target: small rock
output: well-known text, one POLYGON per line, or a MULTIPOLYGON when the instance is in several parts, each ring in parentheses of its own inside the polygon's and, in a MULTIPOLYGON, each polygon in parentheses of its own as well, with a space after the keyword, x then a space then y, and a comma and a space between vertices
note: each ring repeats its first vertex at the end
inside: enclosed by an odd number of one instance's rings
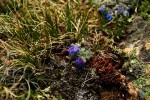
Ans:
POLYGON ((145 46, 146 50, 150 49, 150 43, 146 43, 145 46))
MULTIPOLYGON (((145 70, 145 74, 150 75, 150 69, 146 69, 148 70, 145 70)), ((149 66, 150 66, 150 65, 149 64, 149 66)))
POLYGON ((134 48, 125 48, 124 51, 125 52, 129 54, 133 49, 134 48))
POLYGON ((150 97, 149 97, 145 100, 150 100, 150 97))
POLYGON ((138 95, 140 99, 141 100, 145 100, 144 94, 145 93, 141 90, 138 91, 138 95))
POLYGON ((129 91, 128 89, 129 94, 131 94, 133 96, 137 97, 138 95, 138 90, 139 92, 138 88, 134 87, 132 84, 132 82, 129 82, 128 85, 129 91))

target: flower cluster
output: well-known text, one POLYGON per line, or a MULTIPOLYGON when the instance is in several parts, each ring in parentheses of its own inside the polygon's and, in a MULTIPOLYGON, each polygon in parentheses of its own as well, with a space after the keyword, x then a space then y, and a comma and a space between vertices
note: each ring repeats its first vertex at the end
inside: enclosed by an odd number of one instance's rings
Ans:
POLYGON ((112 16, 111 14, 107 13, 106 14, 106 9, 103 7, 99 8, 100 15, 101 14, 105 14, 105 18, 107 21, 111 21, 113 17, 112 16))
POLYGON ((78 45, 71 45, 68 50, 69 55, 73 55, 79 52, 80 48, 78 45))
POLYGON ((120 14, 125 15, 123 16, 129 17, 130 15, 128 10, 126 10, 128 9, 120 5, 118 5, 115 10, 116 14, 114 15, 120 14))
POLYGON ((108 32, 112 34, 108 34, 111 38, 112 36, 115 42, 116 41, 125 36, 125 33, 128 33, 125 31, 130 20, 129 17, 131 16, 129 11, 130 7, 128 7, 128 5, 121 3, 114 3, 110 5, 106 3, 107 4, 101 5, 101 6, 98 10, 99 15, 100 13, 100 21, 99 19, 100 24, 100 28, 103 30, 107 30, 107 34, 108 33, 108 32))
POLYGON ((87 50, 86 49, 82 47, 82 49, 80 46, 73 44, 68 48, 68 53, 71 58, 75 58, 75 61, 74 62, 77 67, 77 68, 82 69, 83 69, 84 66, 87 60, 89 60, 89 59, 92 55, 93 53, 91 51, 87 50))
POLYGON ((120 5, 117 5, 115 8, 110 11, 107 11, 109 10, 105 7, 100 7, 98 11, 101 15, 105 15, 105 19, 108 21, 111 21, 113 19, 113 15, 123 14, 122 15, 127 17, 131 16, 130 15, 129 11, 126 9, 124 9, 126 8, 120 5))
POLYGON ((76 59, 75 62, 76 66, 80 68, 82 68, 84 65, 86 61, 85 58, 81 57, 80 57, 76 59))

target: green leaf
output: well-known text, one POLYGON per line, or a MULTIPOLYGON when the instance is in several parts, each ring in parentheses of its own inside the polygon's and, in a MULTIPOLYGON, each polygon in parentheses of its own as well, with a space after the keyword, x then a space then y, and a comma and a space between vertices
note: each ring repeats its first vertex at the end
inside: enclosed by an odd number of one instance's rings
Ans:
POLYGON ((56 99, 58 100, 62 100, 63 99, 61 95, 56 99))

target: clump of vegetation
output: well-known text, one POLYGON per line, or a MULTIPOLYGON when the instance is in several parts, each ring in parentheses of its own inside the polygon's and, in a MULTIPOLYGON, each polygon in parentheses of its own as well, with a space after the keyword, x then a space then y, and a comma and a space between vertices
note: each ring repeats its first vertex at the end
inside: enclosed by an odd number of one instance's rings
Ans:
POLYGON ((97 72, 103 84, 111 85, 115 85, 113 84, 120 86, 118 85, 122 85, 126 84, 125 81, 125 76, 118 70, 121 69, 125 61, 125 57, 124 59, 123 55, 114 53, 114 51, 109 51, 105 50, 107 51, 101 52, 101 54, 95 54, 92 58, 90 62, 90 66, 97 69, 97 72))
POLYGON ((150 91, 149 84, 150 86, 149 82, 150 84, 150 79, 149 74, 150 73, 146 72, 149 68, 149 66, 142 66, 144 67, 143 72, 138 79, 134 81, 134 85, 140 89, 141 89, 143 93, 145 98, 148 98, 150 95, 150 91))
POLYGON ((129 24, 128 20, 131 15, 129 11, 129 8, 126 6, 122 4, 119 4, 113 5, 113 7, 106 4, 103 8, 103 6, 99 8, 100 20, 100 30, 104 32, 104 33, 108 35, 114 39, 114 41, 120 40, 124 35, 125 37, 126 31, 125 31, 126 29, 128 24, 129 24))
POLYGON ((150 5, 149 7, 150 3, 148 0, 139 0, 138 10, 143 18, 144 19, 149 19, 150 17, 150 5))

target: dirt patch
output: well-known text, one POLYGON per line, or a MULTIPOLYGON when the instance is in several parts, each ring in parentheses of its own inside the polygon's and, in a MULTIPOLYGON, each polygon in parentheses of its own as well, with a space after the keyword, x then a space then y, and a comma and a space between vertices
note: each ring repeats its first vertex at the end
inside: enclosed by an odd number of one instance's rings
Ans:
POLYGON ((132 90, 127 86, 123 87, 123 86, 108 85, 102 84, 102 83, 99 76, 95 73, 95 69, 91 68, 87 64, 83 71, 75 67, 73 64, 69 63, 69 61, 65 60, 59 60, 59 58, 54 58, 56 59, 49 59, 50 62, 47 63, 47 65, 46 69, 44 69, 46 74, 47 78, 46 76, 45 79, 44 84, 39 81, 39 85, 42 85, 39 87, 44 87, 49 86, 50 88, 51 93, 50 94, 56 97, 57 97, 61 95, 63 99, 68 100, 118 100, 140 100, 139 98, 138 91, 134 90, 135 94, 133 94, 129 93, 129 90, 132 90), (138 95, 135 95, 136 94, 138 95))

